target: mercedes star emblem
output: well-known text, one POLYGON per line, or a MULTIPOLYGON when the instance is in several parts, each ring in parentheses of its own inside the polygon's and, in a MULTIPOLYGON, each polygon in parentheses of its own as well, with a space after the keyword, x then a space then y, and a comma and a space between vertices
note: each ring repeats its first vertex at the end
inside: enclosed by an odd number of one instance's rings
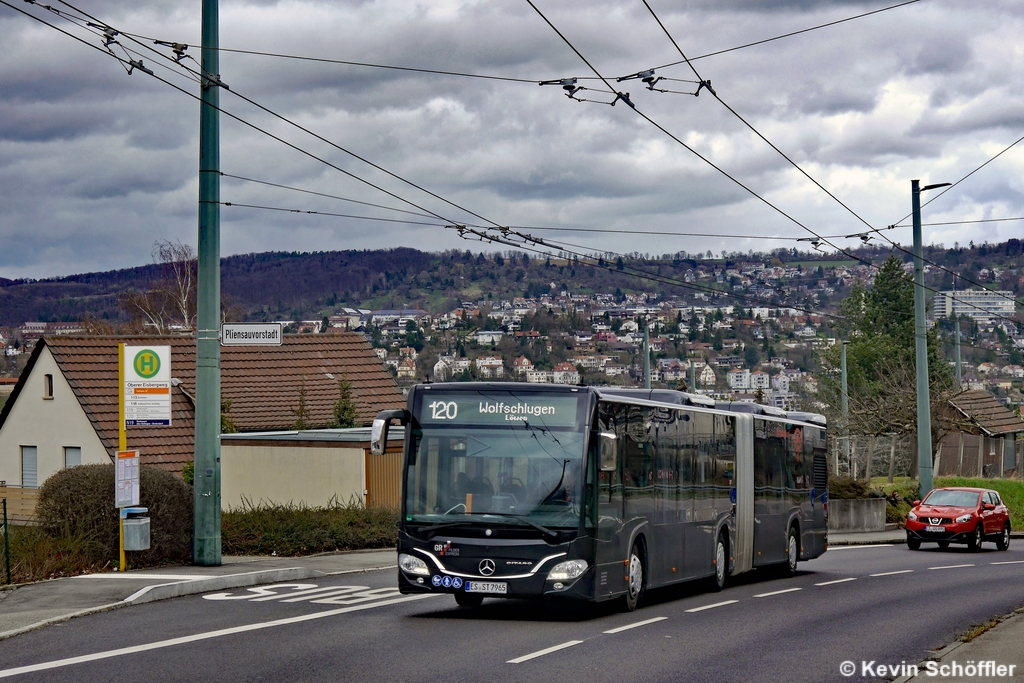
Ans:
POLYGON ((489 576, 493 574, 496 568, 494 561, 490 559, 485 559, 480 562, 479 567, 480 574, 485 576, 489 576))

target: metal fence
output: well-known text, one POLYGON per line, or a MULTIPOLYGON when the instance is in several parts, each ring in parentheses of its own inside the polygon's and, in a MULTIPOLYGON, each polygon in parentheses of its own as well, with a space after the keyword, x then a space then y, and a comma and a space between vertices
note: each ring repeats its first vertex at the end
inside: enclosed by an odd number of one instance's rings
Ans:
MULTIPOLYGON (((936 476, 982 478, 1024 478, 1024 440, 1009 438, 996 438, 951 431, 935 448, 933 470, 936 476)), ((848 437, 838 437, 832 440, 831 469, 832 476, 849 476, 866 481, 873 477, 886 477, 890 482, 896 477, 916 476, 917 449, 915 437, 903 435, 883 435, 877 436, 857 435, 848 437)))

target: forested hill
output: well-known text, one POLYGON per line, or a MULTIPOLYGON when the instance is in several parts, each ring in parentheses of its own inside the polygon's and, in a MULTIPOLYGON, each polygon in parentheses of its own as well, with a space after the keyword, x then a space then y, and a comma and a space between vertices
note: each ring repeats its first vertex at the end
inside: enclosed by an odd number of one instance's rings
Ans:
MULTIPOLYGON (((311 319, 342 306, 373 308, 419 307, 435 313, 451 309, 461 302, 529 296, 566 290, 574 294, 656 292, 662 297, 690 296, 697 289, 742 292, 747 298, 755 293, 732 274, 752 263, 783 267, 799 276, 786 279, 787 287, 760 296, 769 306, 803 303, 809 289, 836 266, 857 266, 856 260, 783 249, 764 254, 738 253, 715 258, 710 254, 632 255, 602 262, 603 268, 566 260, 534 258, 522 253, 483 254, 456 250, 434 253, 405 248, 381 250, 298 253, 272 252, 232 256, 222 259, 222 290, 230 311, 239 319, 311 319), (696 275, 699 265, 701 278, 688 287, 677 284, 696 275), (630 276, 629 271, 655 274, 655 280, 630 276)), ((118 296, 128 290, 148 291, 163 275, 162 266, 153 264, 134 268, 41 280, 0 280, 0 327, 15 327, 27 321, 56 322, 81 320, 88 317, 116 320, 125 318, 118 308, 118 296)), ((928 247, 924 257, 969 277, 976 282, 1021 293, 1021 241, 1011 239, 1007 243, 954 248, 928 247)), ((890 255, 890 250, 867 247, 852 252, 859 258, 878 264, 890 255)), ((937 270, 928 278, 932 287, 952 287, 952 276, 937 270)), ((816 307, 828 308, 832 302, 820 294, 812 301, 816 307)), ((838 284, 831 299, 836 300, 849 283, 838 284)))

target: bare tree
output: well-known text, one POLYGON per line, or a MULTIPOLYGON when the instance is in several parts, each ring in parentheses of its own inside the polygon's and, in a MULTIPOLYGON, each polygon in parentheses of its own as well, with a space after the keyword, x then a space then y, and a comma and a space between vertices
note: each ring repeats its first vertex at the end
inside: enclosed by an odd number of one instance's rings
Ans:
POLYGON ((132 321, 154 329, 159 334, 165 334, 173 327, 187 332, 194 329, 196 320, 197 268, 196 254, 192 247, 179 241, 159 240, 154 244, 152 255, 155 262, 161 265, 161 277, 149 291, 128 290, 119 297, 119 307, 127 312, 132 321))

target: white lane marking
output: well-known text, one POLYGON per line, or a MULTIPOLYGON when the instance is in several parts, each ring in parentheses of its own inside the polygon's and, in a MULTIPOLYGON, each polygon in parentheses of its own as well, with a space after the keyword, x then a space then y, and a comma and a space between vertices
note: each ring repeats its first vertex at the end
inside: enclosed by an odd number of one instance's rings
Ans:
POLYGON ((819 583, 813 584, 816 586, 826 586, 841 583, 852 581, 856 581, 856 577, 847 578, 835 580, 819 583))
POLYGON ((879 573, 868 575, 874 577, 878 577, 894 575, 909 573, 911 573, 915 570, 905 569, 907 570, 901 570, 879 573))
POLYGON ((290 595, 276 592, 276 590, 288 588, 294 591, 299 591, 318 588, 316 584, 293 583, 283 583, 268 586, 248 588, 244 593, 237 595, 228 592, 214 593, 203 595, 203 599, 213 601, 232 600, 255 599, 265 596, 272 600, 290 595))
POLYGON ((369 604, 358 605, 293 617, 206 632, 139 645, 9 669, 0 670, 0 679, 33 672, 49 670, 63 667, 179 645, 241 633, 325 618, 347 613, 438 596, 438 594, 422 594, 369 604))
POLYGON ((847 550, 854 549, 888 547, 894 547, 901 544, 899 543, 886 543, 882 544, 870 544, 860 545, 838 546, 829 546, 827 551, 847 550))
POLYGON ((171 581, 175 580, 186 581, 194 581, 209 578, 215 578, 215 575, 164 574, 138 574, 116 573, 98 573, 82 575, 75 578, 104 579, 119 579, 152 580, 171 581))
POLYGON ((781 594, 793 592, 802 590, 802 588, 791 588, 755 595, 752 597, 757 598, 761 598, 773 596, 781 594))
POLYGON ((993 562, 989 564, 996 565, 1000 565, 1019 564, 1024 563, 1024 560, 1020 560, 1016 561, 1009 561, 993 562))
POLYGON ((957 564, 959 565, 954 565, 931 567, 927 568, 930 570, 938 570, 956 568, 971 567, 976 566, 973 564, 957 564))
POLYGON ((613 634, 657 622, 668 619, 666 617, 662 616, 630 624, 604 631, 603 634, 613 634))
POLYGON ((577 645, 583 642, 582 640, 573 640, 557 645, 509 660, 505 663, 517 664, 539 657, 573 646, 577 645))
POLYGON ((686 610, 684 612, 691 613, 698 612, 731 604, 739 602, 736 600, 729 600, 721 602, 703 606, 686 610))

